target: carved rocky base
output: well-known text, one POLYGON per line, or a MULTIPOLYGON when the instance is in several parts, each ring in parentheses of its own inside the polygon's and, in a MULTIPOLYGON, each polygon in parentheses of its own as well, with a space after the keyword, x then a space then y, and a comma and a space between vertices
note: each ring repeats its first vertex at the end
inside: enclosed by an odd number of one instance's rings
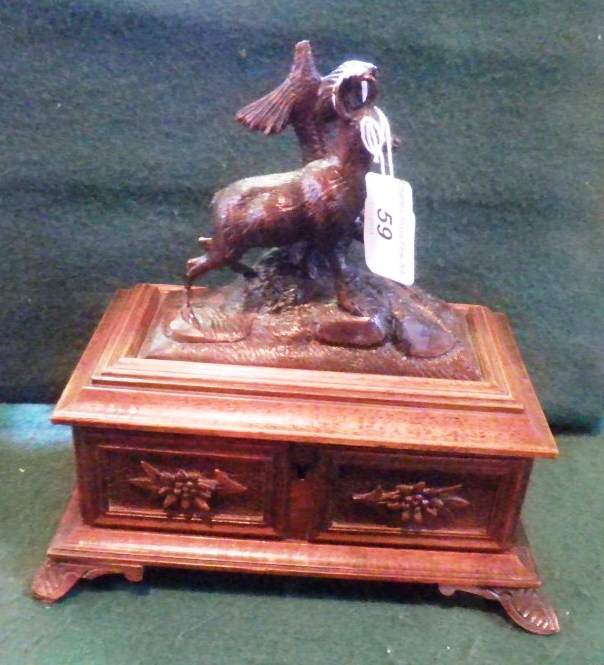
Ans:
POLYGON ((480 368, 474 355, 466 321, 462 312, 416 287, 407 287, 352 268, 347 273, 358 315, 346 312, 337 306, 333 276, 329 267, 320 261, 310 269, 296 263, 290 250, 268 251, 255 266, 257 276, 238 280, 216 289, 193 288, 190 295, 191 307, 185 306, 185 292, 179 288, 166 296, 142 346, 139 356, 148 359, 276 367, 455 379, 473 381, 480 380, 480 368))
POLYGON ((500 603, 509 617, 518 625, 529 632, 540 635, 548 635, 558 633, 560 629, 558 619, 555 610, 538 589, 532 588, 463 587, 458 587, 443 585, 439 585, 439 589, 444 596, 451 596, 457 591, 474 594, 489 600, 496 600, 500 603))
POLYGON ((109 564, 105 565, 99 564, 83 564, 66 561, 57 561, 48 557, 38 571, 32 584, 32 595, 39 600, 50 603, 58 601, 68 593, 80 579, 86 579, 91 580, 104 575, 113 574, 122 574, 128 581, 137 582, 142 581, 144 566, 132 566, 109 564))

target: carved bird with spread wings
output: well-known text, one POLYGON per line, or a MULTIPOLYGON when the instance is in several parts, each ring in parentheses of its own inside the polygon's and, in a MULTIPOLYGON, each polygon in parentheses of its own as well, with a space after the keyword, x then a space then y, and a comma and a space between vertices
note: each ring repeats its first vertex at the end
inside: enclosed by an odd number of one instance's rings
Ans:
POLYGON ((371 63, 354 60, 345 62, 323 78, 316 68, 309 41, 305 40, 296 44, 293 64, 287 77, 278 87, 261 98, 243 107, 236 115, 236 120, 248 128, 268 134, 278 134, 291 125, 295 132, 301 148, 303 165, 328 155, 328 124, 337 119, 333 101, 335 88, 350 81, 346 102, 349 109, 360 108, 373 102, 377 96, 377 85, 375 81, 377 67, 371 63))

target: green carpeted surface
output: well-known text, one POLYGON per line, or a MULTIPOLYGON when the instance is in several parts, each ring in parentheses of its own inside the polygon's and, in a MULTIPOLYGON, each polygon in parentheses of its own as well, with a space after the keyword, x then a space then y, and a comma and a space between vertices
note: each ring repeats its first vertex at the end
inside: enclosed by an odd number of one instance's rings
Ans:
POLYGON ((350 56, 374 61, 381 67, 382 95, 380 100, 403 144, 396 158, 399 173, 414 185, 418 228, 418 284, 451 301, 481 303, 508 313, 550 422, 560 425, 591 426, 602 412, 603 241, 602 60, 604 46, 601 3, 594 0, 481 0, 345 0, 4 0, 0 4, 0 322, 0 399, 7 402, 50 402, 56 399, 114 291, 141 282, 180 282, 186 259, 196 252, 195 238, 208 233, 206 207, 212 193, 236 178, 290 168, 299 160, 292 136, 268 139, 247 133, 231 119, 238 107, 272 88, 287 73, 295 41, 311 38, 319 67, 325 73, 350 56))
POLYGON ((349 665, 486 664, 596 664, 604 662, 604 536, 599 513, 604 500, 604 436, 558 436, 561 459, 537 463, 524 509, 525 523, 551 600, 558 609, 563 633, 550 637, 534 637, 513 626, 492 603, 463 595, 445 600, 432 587, 314 580, 306 578, 267 577, 151 570, 137 586, 114 576, 80 584, 65 601, 49 607, 28 598, 28 587, 72 489, 73 475, 69 428, 48 425, 50 407, 39 405, 0 405, 0 654, 1 665, 206 665, 349 665))

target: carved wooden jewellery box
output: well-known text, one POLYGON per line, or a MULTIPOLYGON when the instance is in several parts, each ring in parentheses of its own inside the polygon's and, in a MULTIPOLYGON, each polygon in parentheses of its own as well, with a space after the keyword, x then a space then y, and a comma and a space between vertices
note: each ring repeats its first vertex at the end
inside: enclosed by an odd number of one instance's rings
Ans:
POLYGON ((555 613, 538 591, 540 581, 519 517, 534 458, 555 458, 558 453, 504 316, 480 306, 453 305, 463 317, 480 376, 474 381, 169 360, 148 357, 149 344, 167 299, 183 292, 181 287, 142 285, 116 295, 73 375, 54 413, 52 421, 73 426, 78 485, 32 589, 37 598, 53 602, 63 596, 79 579, 120 572, 133 581, 141 579, 145 565, 438 584, 447 596, 458 589, 498 600, 513 620, 531 632, 545 634, 559 630, 555 613))

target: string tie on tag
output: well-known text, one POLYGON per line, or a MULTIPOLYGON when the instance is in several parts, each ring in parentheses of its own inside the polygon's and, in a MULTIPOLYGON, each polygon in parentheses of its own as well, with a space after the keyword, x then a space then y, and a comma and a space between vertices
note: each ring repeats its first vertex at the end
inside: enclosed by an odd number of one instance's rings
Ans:
POLYGON ((361 119, 360 126, 361 138, 365 147, 369 153, 373 155, 374 162, 380 165, 380 170, 383 175, 389 175, 394 177, 393 161, 392 154, 392 140, 389 122, 385 114, 376 106, 373 107, 377 118, 367 115, 361 119))

